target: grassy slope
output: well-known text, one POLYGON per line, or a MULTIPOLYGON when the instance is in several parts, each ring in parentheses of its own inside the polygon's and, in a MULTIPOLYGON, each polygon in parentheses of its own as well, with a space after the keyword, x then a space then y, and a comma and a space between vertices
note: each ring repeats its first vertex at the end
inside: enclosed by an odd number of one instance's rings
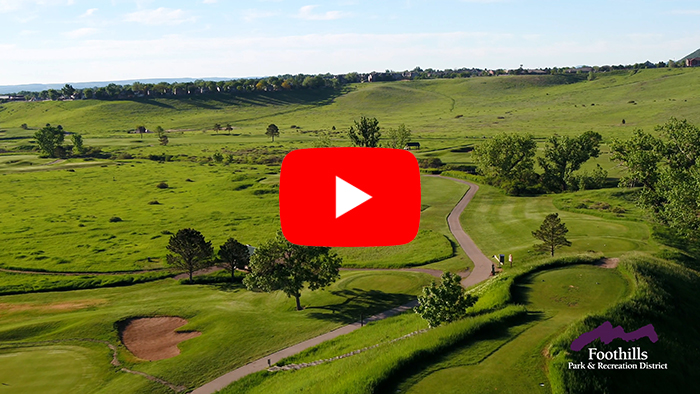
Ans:
MULTIPOLYGON (((201 331, 203 335, 180 344, 181 354, 177 357, 156 362, 139 362, 120 345, 120 359, 130 368, 157 376, 172 382, 192 387, 203 383, 247 362, 358 319, 362 312, 365 316, 407 302, 433 279, 428 275, 409 272, 351 272, 342 274, 341 280, 324 291, 310 292, 304 290, 301 301, 307 308, 301 312, 294 311, 294 302, 280 292, 269 294, 245 291, 238 285, 182 285, 170 280, 116 289, 84 290, 57 294, 53 293, 3 297, 0 306, 0 349, 5 353, 15 353, 20 349, 10 346, 10 342, 30 342, 54 339, 91 338, 119 343, 116 322, 132 317, 161 315, 186 317, 190 323, 181 329, 201 331)), ((88 357, 100 371, 92 379, 102 385, 102 392, 149 392, 151 385, 144 378, 124 376, 99 366, 109 365, 110 356, 105 346, 99 354, 88 357)), ((40 381, 50 375, 36 374, 31 378, 40 381)))
POLYGON ((417 376, 409 378, 400 387, 401 392, 414 393, 461 393, 464 387, 469 387, 476 392, 497 391, 528 393, 540 389, 539 384, 548 381, 543 367, 545 360, 540 356, 544 345, 569 324, 588 313, 602 310, 623 298, 628 292, 627 280, 615 271, 587 266, 578 266, 542 272, 522 279, 515 289, 516 301, 525 303, 529 311, 543 311, 545 315, 532 322, 523 323, 523 327, 515 326, 504 337, 487 338, 491 345, 480 342, 459 349, 444 362, 432 365, 417 376), (506 372, 508 379, 503 378, 506 372))
POLYGON ((486 255, 512 254, 516 265, 521 262, 539 258, 543 256, 533 250, 533 245, 538 242, 530 233, 538 228, 547 214, 558 213, 569 230, 567 237, 574 245, 559 249, 558 254, 579 253, 589 251, 601 252, 611 258, 629 251, 640 251, 657 252, 660 247, 651 237, 650 230, 646 223, 639 220, 644 216, 628 200, 623 193, 621 198, 616 193, 620 190, 613 189, 534 197, 517 197, 507 196, 497 189, 486 185, 480 185, 480 189, 461 217, 462 226, 486 255), (620 217, 608 211, 593 209, 571 209, 584 201, 589 207, 597 202, 610 202, 612 207, 625 206, 627 212, 620 217), (558 209, 557 206, 573 210, 573 212, 558 209))
POLYGON ((700 331, 698 325, 700 310, 697 306, 697 289, 700 284, 700 274, 696 271, 666 260, 655 259, 643 254, 632 254, 621 260, 620 268, 636 279, 637 289, 630 298, 602 312, 591 315, 573 325, 548 348, 551 358, 548 365, 554 393, 596 393, 604 391, 611 393, 624 392, 634 393, 647 392, 692 392, 700 379, 700 373, 697 368, 697 356, 700 351, 700 331), (587 348, 594 347, 602 351, 612 351, 620 347, 626 349, 632 346, 639 347, 649 353, 648 363, 668 363, 668 370, 594 370, 574 371, 568 369, 568 362, 588 362, 587 348), (578 352, 569 351, 570 343, 581 334, 597 327, 605 321, 610 321, 614 327, 620 325, 628 332, 652 323, 659 338, 656 344, 644 339, 629 344, 617 339, 607 345, 597 341, 578 352))
POLYGON ((655 69, 641 71, 634 75, 619 73, 600 74, 596 80, 573 83, 576 77, 548 76, 517 76, 363 84, 350 87, 345 94, 334 98, 334 92, 290 92, 279 94, 254 94, 237 98, 216 97, 187 100, 162 99, 147 101, 93 101, 25 103, 11 103, 0 105, 0 124, 11 129, 26 121, 33 128, 47 123, 60 123, 72 130, 96 135, 133 129, 138 123, 181 129, 207 129, 216 122, 231 122, 245 132, 252 131, 262 134, 265 125, 271 122, 280 125, 284 136, 297 135, 288 126, 297 125, 306 130, 330 130, 332 126, 344 128, 360 115, 377 116, 388 126, 405 123, 426 138, 426 143, 432 146, 431 139, 447 135, 480 137, 502 131, 527 131, 539 136, 578 133, 590 129, 600 132, 607 137, 628 135, 636 127, 650 127, 664 121, 670 116, 685 117, 694 122, 700 121, 695 109, 698 99, 693 90, 700 76, 697 69, 655 69), (621 127, 623 117, 628 124, 621 127))

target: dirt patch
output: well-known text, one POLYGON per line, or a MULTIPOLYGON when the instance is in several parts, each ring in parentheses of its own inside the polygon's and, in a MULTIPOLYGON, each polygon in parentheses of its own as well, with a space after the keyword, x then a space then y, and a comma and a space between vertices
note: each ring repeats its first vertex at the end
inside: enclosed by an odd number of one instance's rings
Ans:
POLYGON ((55 303, 38 305, 34 304, 22 304, 0 303, 0 312, 18 312, 31 310, 48 311, 74 311, 104 304, 108 301, 100 298, 94 300, 84 300, 71 302, 55 303))
POLYGON ((619 262, 619 258, 606 258, 599 260, 595 265, 602 268, 612 269, 617 267, 619 262))
POLYGON ((125 323, 123 328, 120 333, 122 341, 129 351, 137 357, 149 361, 154 361, 166 359, 174 357, 181 353, 177 345, 181 342, 201 335, 201 333, 196 331, 184 332, 175 332, 176 329, 187 324, 187 320, 177 317, 156 317, 154 318, 143 318, 133 319, 125 323))

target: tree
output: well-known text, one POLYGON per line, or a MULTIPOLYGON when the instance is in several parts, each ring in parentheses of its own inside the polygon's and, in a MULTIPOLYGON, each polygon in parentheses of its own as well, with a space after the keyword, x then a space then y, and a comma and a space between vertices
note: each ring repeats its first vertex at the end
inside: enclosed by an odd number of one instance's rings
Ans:
POLYGON ((78 155, 83 155, 86 151, 86 149, 83 144, 83 140, 81 135, 76 133, 71 136, 71 139, 73 143, 73 149, 75 149, 78 155))
POLYGON ((405 124, 400 124, 397 129, 391 129, 387 132, 389 140, 388 147, 396 149, 403 149, 411 139, 411 130, 406 127, 405 124))
POLYGON ((155 130, 156 133, 159 141, 160 145, 165 146, 169 143, 169 139, 164 130, 161 126, 157 126, 155 130))
POLYGON ((533 237, 544 242, 544 243, 535 245, 535 249, 539 251, 549 251, 553 257, 555 250, 564 246, 571 246, 571 243, 564 237, 568 232, 566 225, 562 223, 557 213, 547 215, 539 229, 532 232, 533 237))
POLYGON ((206 241, 204 237, 199 231, 190 228, 186 228, 180 230, 170 238, 167 248, 172 254, 167 254, 167 260, 168 264, 179 269, 186 270, 189 274, 189 279, 192 283, 193 271, 210 266, 213 253, 213 249, 210 241, 206 241))
POLYGON ((231 280, 234 280, 235 271, 244 269, 249 263, 250 258, 250 254, 247 246, 239 242, 233 238, 229 238, 220 248, 218 254, 218 264, 231 273, 231 280))
POLYGON ((627 174, 621 178, 620 185, 628 187, 643 186, 639 195, 639 203, 653 214, 655 219, 666 225, 678 235, 690 241, 697 241, 700 236, 700 198, 697 191, 700 187, 700 128, 686 121, 673 118, 654 129, 660 134, 661 139, 637 130, 629 141, 616 141, 611 145, 612 153, 611 159, 617 161, 627 169, 627 174))
POLYGON ((256 249, 255 254, 251 257, 249 266, 250 272, 244 279, 244 283, 248 289, 260 289, 267 292, 281 290, 289 297, 294 297, 296 301, 296 309, 301 310, 300 298, 301 292, 305 285, 311 290, 323 288, 336 281, 339 277, 339 269, 343 260, 327 247, 315 247, 290 244, 279 230, 276 237, 256 249))
POLYGON ((75 93, 75 89, 69 84, 65 84, 65 85, 61 90, 61 92, 64 98, 69 98, 75 93))
POLYGON ((599 147, 603 137, 598 132, 588 131, 576 137, 560 136, 551 136, 545 146, 544 156, 537 159, 544 171, 543 176, 543 183, 550 191, 567 191, 572 185, 572 173, 580 169, 581 165, 587 161, 592 157, 598 157, 600 152, 599 147))
POLYGON ((214 127, 213 128, 213 129, 216 133, 217 135, 218 133, 222 128, 220 124, 219 123, 215 123, 214 127))
POLYGON ((433 327, 458 320, 464 317, 467 309, 476 302, 477 298, 465 292, 460 283, 461 278, 458 275, 446 272, 442 274, 440 286, 433 283, 423 289, 423 294, 418 296, 419 305, 414 310, 433 327))
POLYGON ((227 123, 225 126, 225 130, 227 131, 228 135, 231 135, 231 130, 232 132, 233 128, 230 123, 227 123))
POLYGON ((265 135, 266 135, 272 138, 272 142, 274 142, 274 138, 280 136, 279 129, 275 124, 270 124, 267 128, 265 135))
POLYGON ((354 126, 351 126, 348 132, 349 137, 354 146, 361 147, 377 147, 381 136, 380 129, 377 118, 369 118, 362 116, 359 122, 354 120, 354 126))
POLYGON ((139 134, 141 138, 142 140, 143 138, 143 133, 147 132, 146 131, 146 127, 142 125, 138 125, 136 128, 136 130, 139 134))
POLYGON ((537 176, 534 171, 534 163, 537 147, 534 137, 530 134, 502 133, 474 148, 474 153, 477 163, 477 169, 480 174, 484 175, 489 183, 504 188, 508 193, 519 194, 537 182, 537 176))
POLYGON ((47 123, 46 126, 36 132, 34 136, 41 151, 47 156, 53 158, 57 157, 60 153, 60 147, 64 140, 65 136, 64 130, 60 125, 55 127, 47 123))

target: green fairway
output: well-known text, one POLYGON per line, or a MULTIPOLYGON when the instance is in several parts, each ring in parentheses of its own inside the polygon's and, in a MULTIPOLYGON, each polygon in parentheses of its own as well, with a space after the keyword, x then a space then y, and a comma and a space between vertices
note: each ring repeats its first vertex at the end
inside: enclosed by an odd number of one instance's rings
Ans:
POLYGON ((480 185, 480 189, 461 217, 462 226, 484 253, 488 256, 496 254, 512 254, 516 265, 520 262, 546 257, 532 248, 538 241, 530 233, 539 228, 546 214, 557 213, 570 231, 566 238, 572 242, 572 246, 559 249, 556 255, 562 255, 591 251, 600 252, 609 257, 618 256, 629 251, 641 251, 654 252, 659 250, 659 246, 651 237, 651 230, 645 222, 636 220, 643 215, 627 200, 614 201, 620 198, 614 196, 618 190, 589 191, 565 194, 556 196, 550 195, 535 197, 517 197, 507 196, 498 189, 485 185, 480 185), (609 210, 604 210, 588 207, 604 201, 613 201, 613 207, 620 205, 627 207, 625 214, 618 215, 609 210), (575 209, 582 201, 588 201, 585 208, 575 209), (557 207, 571 209, 571 211, 559 209, 557 207))
POLYGON ((430 366, 420 373, 407 379, 399 388, 400 392, 415 393, 463 393, 466 386, 475 392, 488 392, 530 393, 536 391, 549 392, 549 383, 544 367, 545 361, 542 352, 549 341, 569 324, 587 313, 601 310, 623 298, 629 291, 629 281, 616 271, 588 266, 577 266, 542 272, 526 277, 518 285, 515 291, 515 301, 525 302, 529 311, 541 311, 542 315, 524 323, 521 327, 511 327, 507 331, 488 336, 485 341, 479 341, 454 351, 447 360, 430 366))
MULTIPOLYGON (((179 385, 194 387, 252 360, 359 319, 361 314, 367 316, 407 302, 434 279, 428 275, 410 272, 354 272, 343 272, 341 279, 324 291, 304 291, 301 298, 305 311, 295 312, 294 301, 281 293, 256 293, 242 289, 240 284, 182 285, 172 279, 128 287, 55 293, 4 296, 0 302, 0 342, 5 352, 18 352, 8 347, 8 342, 30 342, 60 339, 87 338, 103 340, 118 344, 117 322, 133 317, 146 316, 182 316, 190 322, 181 329, 200 331, 203 335, 180 344, 181 354, 174 358, 153 362, 138 361, 120 345, 119 359, 129 368, 159 377, 179 385)), ((109 369, 99 369, 93 380, 102 383, 105 392, 149 392, 150 382, 139 376, 124 376, 109 369)), ((109 366, 111 356, 105 346, 104 352, 90 358, 92 364, 109 366)))
POLYGON ((104 368, 99 368, 91 363, 91 358, 95 358, 97 352, 91 349, 75 346, 55 346, 24 349, 12 352, 0 352, 0 393, 10 393, 27 394, 40 393, 63 394, 92 392, 98 388, 101 382, 95 379, 104 368))

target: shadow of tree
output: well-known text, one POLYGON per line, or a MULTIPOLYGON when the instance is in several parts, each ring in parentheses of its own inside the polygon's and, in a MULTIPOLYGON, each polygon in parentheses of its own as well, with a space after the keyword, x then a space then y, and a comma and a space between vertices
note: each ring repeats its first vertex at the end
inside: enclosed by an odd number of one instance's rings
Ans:
POLYGON ((305 308, 309 317, 321 320, 343 323, 350 323, 364 319, 397 306, 405 304, 412 300, 416 297, 408 294, 387 293, 377 290, 345 289, 331 292, 331 294, 346 299, 340 303, 321 306, 310 306, 305 308))

